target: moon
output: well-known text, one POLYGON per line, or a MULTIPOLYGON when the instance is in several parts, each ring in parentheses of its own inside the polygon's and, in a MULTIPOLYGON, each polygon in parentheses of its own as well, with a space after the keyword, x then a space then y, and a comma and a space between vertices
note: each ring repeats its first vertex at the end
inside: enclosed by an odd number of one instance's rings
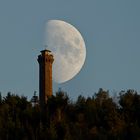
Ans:
POLYGON ((75 27, 68 23, 64 21, 60 20, 49 20, 45 25, 44 45, 48 47, 45 49, 49 49, 52 53, 54 55, 53 72, 53 80, 58 83, 62 83, 66 82, 70 80, 78 74, 82 67, 85 61, 86 55, 86 49, 84 40, 81 35, 80 33, 75 27))

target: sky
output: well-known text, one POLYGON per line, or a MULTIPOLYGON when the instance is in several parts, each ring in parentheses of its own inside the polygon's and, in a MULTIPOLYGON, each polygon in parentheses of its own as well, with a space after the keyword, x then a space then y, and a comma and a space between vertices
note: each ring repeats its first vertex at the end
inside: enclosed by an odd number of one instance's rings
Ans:
POLYGON ((65 21, 75 26, 81 33, 85 41, 87 54, 85 63, 80 73, 71 80, 63 84, 53 83, 53 89, 54 93, 60 88, 65 91, 66 91, 70 98, 75 98, 80 95, 86 96, 91 96, 101 88, 108 90, 112 93, 121 91, 122 90, 132 89, 140 91, 140 15, 139 0, 66 0, 26 0, 22 1, 16 0, 0 0, 0 90, 4 97, 9 91, 16 94, 27 96, 29 100, 35 91, 39 92, 39 75, 37 57, 44 48, 43 43, 45 24, 48 20, 56 19, 65 21))

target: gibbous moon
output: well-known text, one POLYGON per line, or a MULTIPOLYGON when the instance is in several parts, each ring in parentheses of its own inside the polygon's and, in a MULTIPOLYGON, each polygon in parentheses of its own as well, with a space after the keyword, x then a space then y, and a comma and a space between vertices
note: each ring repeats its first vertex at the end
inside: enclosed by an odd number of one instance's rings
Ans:
POLYGON ((86 50, 84 41, 80 33, 75 27, 68 23, 60 20, 50 20, 46 23, 45 28, 45 38, 44 42, 47 47, 46 49, 50 50, 54 56, 53 71, 53 80, 58 83, 62 83, 67 81, 71 79, 75 76, 77 75, 77 74, 81 69, 84 63, 86 56, 86 50))

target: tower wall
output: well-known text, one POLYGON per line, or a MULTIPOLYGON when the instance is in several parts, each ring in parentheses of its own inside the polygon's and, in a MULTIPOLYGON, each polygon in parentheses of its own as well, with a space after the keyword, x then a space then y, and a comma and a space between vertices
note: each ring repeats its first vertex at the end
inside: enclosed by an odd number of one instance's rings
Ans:
POLYGON ((52 91, 53 93, 52 88, 52 66, 53 60, 54 62, 53 56, 49 50, 43 50, 43 51, 40 52, 42 53, 38 56, 39 68, 39 97, 40 105, 42 106, 47 102, 47 98, 52 95, 52 91))

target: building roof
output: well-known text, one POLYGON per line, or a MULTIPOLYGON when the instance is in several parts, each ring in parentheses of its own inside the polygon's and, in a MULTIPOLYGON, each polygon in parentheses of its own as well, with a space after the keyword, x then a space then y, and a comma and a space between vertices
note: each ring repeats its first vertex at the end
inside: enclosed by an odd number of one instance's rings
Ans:
POLYGON ((52 52, 49 50, 45 49, 41 51, 41 53, 44 52, 52 52))

